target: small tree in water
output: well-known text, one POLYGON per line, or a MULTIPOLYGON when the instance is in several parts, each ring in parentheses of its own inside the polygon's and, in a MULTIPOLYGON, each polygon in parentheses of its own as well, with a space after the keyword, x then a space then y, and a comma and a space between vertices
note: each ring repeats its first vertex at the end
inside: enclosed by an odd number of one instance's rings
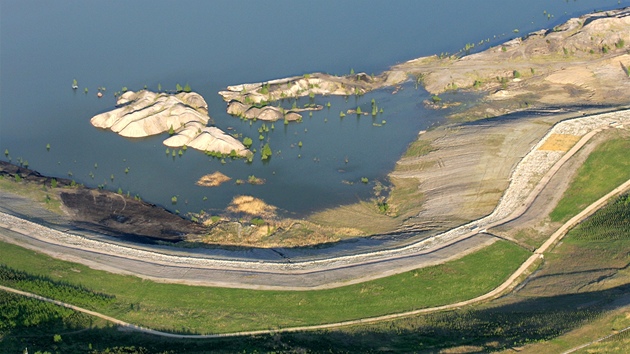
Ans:
POLYGON ((261 155, 262 160, 266 160, 270 157, 271 157, 273 153, 268 143, 266 143, 263 147, 262 152, 261 150, 262 157, 261 155))

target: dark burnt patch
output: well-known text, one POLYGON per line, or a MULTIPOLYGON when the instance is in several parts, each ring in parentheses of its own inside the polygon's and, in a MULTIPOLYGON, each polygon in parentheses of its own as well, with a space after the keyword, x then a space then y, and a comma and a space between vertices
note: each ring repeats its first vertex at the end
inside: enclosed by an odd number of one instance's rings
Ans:
POLYGON ((182 218, 158 206, 123 196, 114 192, 93 190, 82 188, 78 188, 60 192, 60 196, 64 205, 71 210, 74 220, 80 222, 82 227, 106 232, 110 234, 121 233, 127 235, 141 236, 156 239, 175 241, 183 240, 185 235, 201 233, 205 229, 200 225, 182 218))

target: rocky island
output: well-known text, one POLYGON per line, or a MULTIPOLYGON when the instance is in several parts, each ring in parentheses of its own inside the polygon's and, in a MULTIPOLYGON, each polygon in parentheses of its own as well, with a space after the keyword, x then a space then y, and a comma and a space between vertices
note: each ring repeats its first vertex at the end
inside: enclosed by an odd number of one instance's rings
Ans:
POLYGON ((171 137, 162 142, 168 147, 177 148, 186 146, 205 152, 214 152, 224 154, 234 153, 239 156, 247 156, 251 153, 241 142, 218 128, 206 126, 210 119, 208 115, 208 105, 201 95, 193 92, 181 92, 176 94, 156 93, 146 90, 136 91, 127 91, 120 96, 117 101, 117 108, 95 116, 91 120, 91 124, 96 127, 111 130, 125 137, 137 138, 150 136, 167 132, 171 133, 171 137))
POLYGON ((458 54, 422 57, 399 64, 376 76, 362 73, 343 76, 316 73, 264 82, 228 86, 226 91, 218 92, 228 104, 227 110, 229 114, 245 118, 270 120, 285 119, 290 121, 300 119, 299 108, 286 110, 269 104, 283 99, 319 95, 361 95, 376 89, 399 85, 411 78, 423 86, 440 104, 429 101, 424 104, 429 107, 438 108, 457 105, 452 102, 444 102, 437 96, 448 91, 474 91, 482 94, 482 99, 469 109, 451 116, 460 120, 471 120, 493 117, 517 111, 554 106, 617 105, 626 103, 630 98, 630 57, 626 41, 630 36, 630 7, 617 10, 598 12, 571 19, 549 30, 540 30, 477 53, 469 53, 476 47, 472 43, 458 54))
POLYGON ((300 112, 310 110, 321 110, 322 106, 312 105, 301 108, 295 107, 288 109, 269 105, 269 103, 291 98, 295 99, 302 97, 320 95, 332 95, 343 96, 360 95, 381 87, 397 85, 407 80, 407 75, 402 72, 385 72, 377 76, 372 76, 362 73, 343 76, 338 76, 321 73, 315 73, 264 82, 228 86, 226 91, 218 92, 228 104, 227 112, 231 115, 249 119, 257 119, 269 121, 275 121, 281 119, 288 121, 296 121, 302 118, 300 112))

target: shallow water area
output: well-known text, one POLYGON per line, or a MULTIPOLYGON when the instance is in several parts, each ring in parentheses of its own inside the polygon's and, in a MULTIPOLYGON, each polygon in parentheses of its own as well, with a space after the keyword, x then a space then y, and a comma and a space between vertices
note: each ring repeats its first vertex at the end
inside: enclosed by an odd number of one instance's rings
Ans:
MULTIPOLYGON (((332 103, 330 108, 303 114, 303 122, 285 125, 280 120, 259 140, 261 121, 251 122, 229 116, 217 92, 229 85, 267 80, 319 71, 345 76, 353 67, 356 72, 379 73, 395 63, 426 55, 457 51, 468 43, 485 42, 474 49, 483 49, 527 32, 552 26, 570 17, 597 9, 627 6, 630 1, 539 1, 516 2, 478 1, 474 3, 417 1, 367 4, 358 1, 305 3, 283 2, 264 4, 254 1, 201 1, 182 4, 163 1, 95 3, 24 1, 0 4, 0 150, 8 150, 11 161, 25 160, 42 174, 70 178, 89 186, 123 191, 182 214, 203 210, 218 215, 236 195, 252 195, 280 208, 283 214, 299 218, 321 209, 371 198, 376 181, 387 184, 387 174, 420 131, 443 122, 448 110, 428 110, 421 103, 430 96, 410 82, 394 95, 390 87, 358 97, 321 97, 299 99, 297 105, 332 103), (115 106, 114 92, 126 87, 131 90, 164 88, 172 91, 176 84, 188 84, 206 99, 214 124, 229 133, 252 138, 258 152, 267 141, 275 154, 265 163, 257 152, 251 165, 239 159, 221 161, 191 149, 174 156, 161 143, 169 134, 131 140, 91 126, 88 119, 115 106), (200 176, 219 171, 233 179, 216 188, 195 186, 200 176), (359 107, 370 113, 373 98, 383 114, 340 117, 340 112, 359 107), (237 184, 236 180, 246 181, 250 175, 266 180, 263 185, 237 184), (104 98, 96 98, 97 87, 105 87, 104 98), (72 79, 78 79, 78 90, 71 90, 72 79)), ((445 99, 471 100, 474 96, 458 94, 445 99)))

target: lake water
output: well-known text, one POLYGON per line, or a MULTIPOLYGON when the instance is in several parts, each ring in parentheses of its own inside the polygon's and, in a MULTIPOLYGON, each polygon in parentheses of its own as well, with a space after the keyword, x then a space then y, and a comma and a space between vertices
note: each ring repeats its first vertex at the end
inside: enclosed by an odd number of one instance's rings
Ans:
POLYGON ((141 139, 129 139, 90 126, 90 117, 115 107, 114 92, 125 86, 132 90, 161 86, 168 90, 187 83, 208 101, 210 115, 218 127, 246 135, 257 141, 260 122, 250 124, 229 116, 217 92, 229 85, 267 80, 313 72, 348 74, 352 68, 357 72, 378 73, 399 62, 426 55, 457 52, 467 44, 490 39, 481 49, 541 28, 550 28, 572 17, 592 11, 628 6, 630 1, 591 0, 463 1, 459 0, 413 1, 326 1, 306 2, 284 1, 103 1, 3 1, 0 5, 0 151, 9 150, 12 161, 20 157, 42 174, 70 178, 91 187, 106 183, 106 188, 140 195, 145 200, 184 213, 203 209, 218 214, 235 195, 254 195, 298 218, 320 209, 370 198, 375 180, 385 183, 388 172, 421 130, 444 121, 445 111, 426 110, 420 102, 429 96, 409 83, 395 95, 388 88, 357 98, 315 97, 316 104, 331 102, 332 108, 305 115, 304 122, 285 125, 278 121, 268 138, 275 155, 265 164, 257 156, 251 165, 239 160, 221 162, 192 149, 174 158, 165 154, 164 135, 141 139), (368 110, 373 97, 384 110, 383 115, 339 118, 339 112, 359 105, 368 110), (219 170, 234 179, 215 189, 195 186, 199 177, 219 170), (253 175, 266 179, 265 185, 236 185, 233 181, 253 175), (107 87, 104 98, 96 98, 97 87, 107 87), (70 89, 74 77, 81 89, 70 89), (171 205, 171 196, 178 196, 178 205, 171 205), (368 178, 369 184, 360 183, 362 177, 368 178))

